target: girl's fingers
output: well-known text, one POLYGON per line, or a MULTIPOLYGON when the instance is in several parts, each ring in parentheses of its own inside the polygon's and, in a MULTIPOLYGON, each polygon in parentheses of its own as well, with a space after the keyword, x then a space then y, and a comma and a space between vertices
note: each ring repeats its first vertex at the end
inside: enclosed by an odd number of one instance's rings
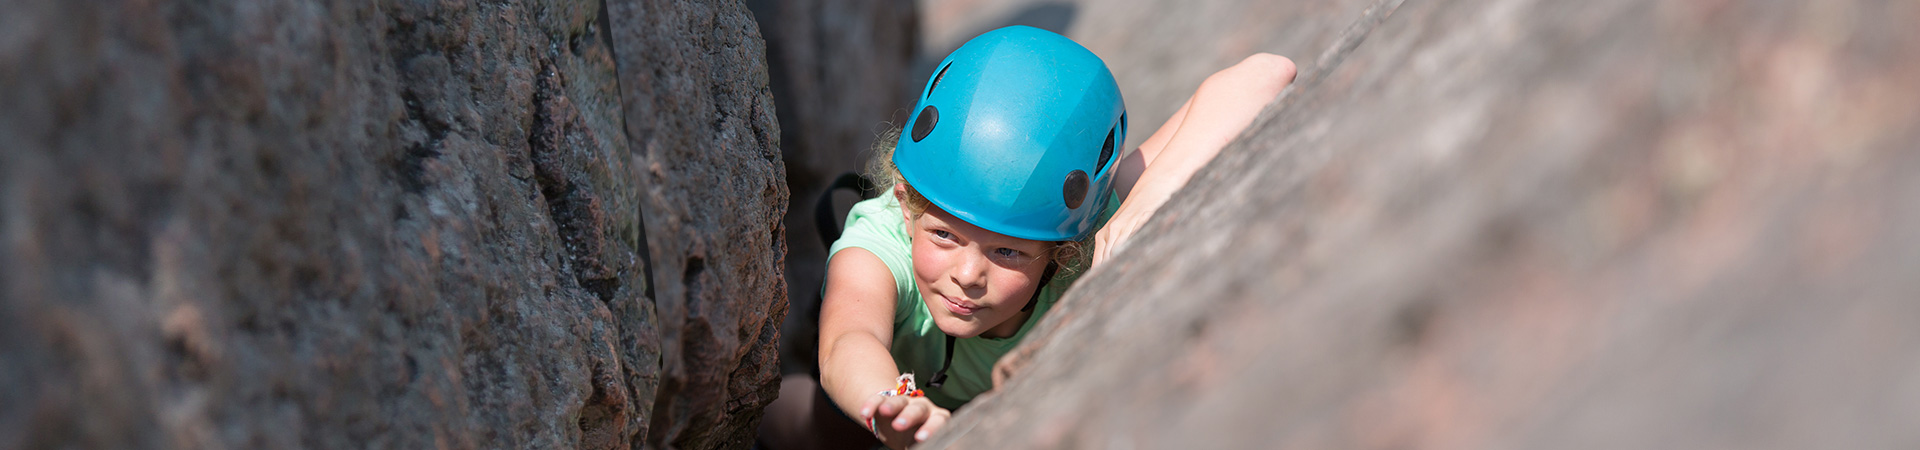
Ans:
POLYGON ((1101 231, 1092 236, 1092 265, 1100 265, 1100 262, 1106 262, 1106 231, 1101 231))
POLYGON ((900 414, 903 408, 907 406, 907 401, 908 397, 898 396, 887 396, 882 398, 879 404, 875 409, 876 417, 886 418, 895 417, 900 414))
POLYGON ((1132 233, 1132 224, 1122 221, 1109 222, 1107 227, 1097 234, 1093 261, 1092 265, 1097 266, 1105 262, 1112 254, 1119 242, 1132 233))
POLYGON ((929 412, 928 407, 931 403, 922 401, 920 402, 911 402, 906 405, 903 411, 898 414, 892 422, 894 430, 905 432, 919 425, 926 420, 929 412))
POLYGON ((1096 234, 1094 255, 1091 266, 1098 266, 1104 262, 1111 252, 1114 240, 1114 233, 1113 228, 1108 228, 1102 230, 1096 234))
POLYGON ((950 414, 943 411, 935 411, 920 427, 914 436, 915 443, 923 442, 944 426, 950 418, 950 414))
POLYGON ((877 394, 869 396, 863 403, 859 410, 862 419, 868 419, 874 417, 878 407, 887 397, 877 394))

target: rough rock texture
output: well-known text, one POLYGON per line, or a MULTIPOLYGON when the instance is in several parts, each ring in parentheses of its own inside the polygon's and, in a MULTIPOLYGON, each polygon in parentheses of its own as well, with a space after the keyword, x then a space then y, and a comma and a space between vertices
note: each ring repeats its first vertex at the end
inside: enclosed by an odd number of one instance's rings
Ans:
MULTIPOLYGON (((919 86, 906 79, 916 46, 918 15, 914 2, 895 0, 828 1, 816 0, 748 0, 767 40, 767 59, 782 132, 781 147, 787 169, 787 181, 793 193, 786 222, 790 248, 786 273, 793 313, 787 316, 782 346, 789 368, 803 367, 816 357, 817 317, 802 312, 812 311, 825 273, 826 247, 819 242, 813 207, 825 189, 839 174, 862 171, 876 136, 895 123, 902 122, 919 86)), ((835 217, 844 217, 845 206, 857 200, 853 194, 840 194, 841 211, 835 217)))
POLYGON ((1920 14, 1913 2, 1709 2, 1527 0, 1383 1, 1355 16, 1328 14, 1353 26, 1328 38, 1323 51, 1290 54, 1306 68, 1296 85, 1170 203, 1112 263, 1089 273, 1015 356, 1021 369, 1002 390, 963 409, 929 447, 986 448, 1910 448, 1920 444, 1920 357, 1920 277, 1920 93, 1920 35, 1909 26, 1920 14))
POLYGON ((779 132, 764 59, 765 49, 750 11, 737 1, 669 2, 650 0, 608 0, 630 140, 635 151, 636 173, 647 187, 643 200, 655 284, 654 296, 664 348, 659 392, 647 444, 655 448, 743 448, 751 444, 763 406, 778 396, 778 329, 787 311, 783 266, 787 247, 782 223, 789 196, 779 149, 779 132))
POLYGON ((281 1, 27 2, 12 2, 0 19, 0 356, 0 448, 551 448, 714 447, 745 442, 774 385, 772 328, 785 309, 780 273, 785 195, 759 40, 744 7, 736 3, 615 2, 551 0, 525 3, 393 2, 380 6, 281 1))

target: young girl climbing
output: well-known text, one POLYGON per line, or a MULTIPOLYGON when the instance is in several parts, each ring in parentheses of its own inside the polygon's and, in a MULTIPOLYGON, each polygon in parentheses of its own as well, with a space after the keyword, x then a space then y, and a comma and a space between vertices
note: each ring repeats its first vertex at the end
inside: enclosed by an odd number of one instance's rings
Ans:
POLYGON ((949 55, 926 83, 905 129, 883 138, 869 174, 883 189, 878 197, 857 203, 849 214, 843 236, 831 246, 820 322, 819 381, 807 375, 788 376, 763 422, 760 444, 771 449, 866 448, 877 442, 899 449, 924 440, 945 425, 954 410, 993 387, 993 364, 1019 342, 1088 266, 1100 264, 1291 82, 1296 69, 1287 58, 1259 53, 1209 77, 1173 116, 1133 152, 1123 152, 1128 121, 1118 86, 1105 64, 1091 52, 1059 34, 1017 25, 979 35, 949 55))

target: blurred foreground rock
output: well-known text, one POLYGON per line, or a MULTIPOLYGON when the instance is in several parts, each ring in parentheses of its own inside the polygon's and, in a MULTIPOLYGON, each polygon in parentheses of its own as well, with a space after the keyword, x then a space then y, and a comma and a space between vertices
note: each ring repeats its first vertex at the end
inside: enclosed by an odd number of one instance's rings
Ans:
POLYGON ((32 0, 10 4, 0 23, 0 264, 0 448, 738 448, 747 443, 778 376, 774 342, 786 307, 782 275, 786 190, 761 41, 750 14, 739 2, 543 1, 517 3, 403 2, 382 6, 276 1, 77 2, 32 0))
MULTIPOLYGON (((1342 2, 1309 15, 1346 24, 1286 38, 1284 45, 1326 42, 1312 52, 1290 53, 1304 69, 1296 85, 1174 199, 1111 264, 1089 273, 1016 355, 1020 372, 997 393, 970 404, 928 448, 1914 448, 1920 443, 1920 251, 1920 51, 1920 4, 1909 2, 1590 2, 1563 0, 1408 1, 1342 2)), ((1142 24, 1132 32, 1154 36, 1155 24, 1142 24)))

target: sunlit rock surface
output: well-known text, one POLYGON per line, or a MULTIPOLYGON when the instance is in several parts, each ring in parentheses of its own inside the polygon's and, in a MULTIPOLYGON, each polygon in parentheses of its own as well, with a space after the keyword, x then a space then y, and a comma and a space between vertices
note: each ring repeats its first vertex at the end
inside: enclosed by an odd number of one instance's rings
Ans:
MULTIPOLYGON (((1920 325, 1920 98, 1920 35, 1907 25, 1920 18, 1920 5, 1904 2, 1382 1, 1301 8, 1313 26, 1270 47, 1302 63, 1298 83, 1167 206, 1111 264, 1088 273, 1015 356, 1021 369, 1003 389, 962 409, 930 448, 1904 448, 1920 445, 1920 325)), ((1155 37, 1156 23, 1136 23, 1131 33, 1155 37)))

